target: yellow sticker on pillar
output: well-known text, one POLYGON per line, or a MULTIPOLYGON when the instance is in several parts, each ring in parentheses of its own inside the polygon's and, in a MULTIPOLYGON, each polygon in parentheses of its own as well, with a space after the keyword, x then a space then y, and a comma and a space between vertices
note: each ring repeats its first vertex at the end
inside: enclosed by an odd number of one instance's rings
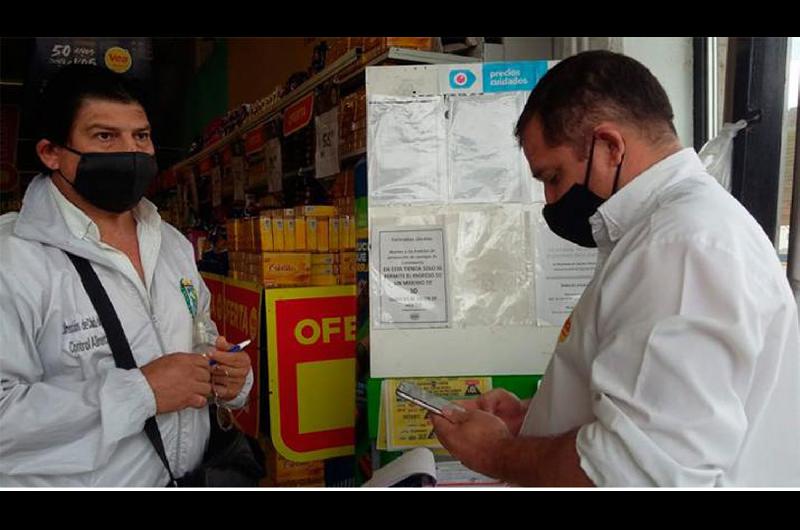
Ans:
POLYGON ((254 437, 258 435, 260 414, 259 407, 260 386, 259 366, 261 307, 261 296, 263 290, 260 285, 226 278, 225 285, 225 328, 227 341, 234 344, 250 339, 251 343, 245 350, 249 355, 254 378, 254 383, 245 406, 232 412, 234 420, 242 431, 254 437))
MULTIPOLYGON (((430 421, 426 418, 427 410, 397 397, 396 392, 398 385, 405 380, 395 379, 388 379, 383 381, 383 397, 386 416, 380 420, 385 422, 386 449, 390 451, 405 450, 418 447, 441 448, 442 446, 436 437, 430 421)), ((449 400, 460 400, 476 398, 492 389, 492 377, 440 377, 436 378, 407 379, 427 391, 449 400)))
POLYGON ((267 319, 270 417, 272 441, 278 452, 289 460, 303 462, 353 454, 355 438, 355 324, 356 299, 354 286, 311 288, 270 289, 265 291, 267 319))

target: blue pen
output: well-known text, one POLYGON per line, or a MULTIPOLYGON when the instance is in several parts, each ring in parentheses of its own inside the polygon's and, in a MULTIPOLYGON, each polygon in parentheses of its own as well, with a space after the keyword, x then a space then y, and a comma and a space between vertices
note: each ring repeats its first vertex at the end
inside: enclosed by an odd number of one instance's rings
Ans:
POLYGON ((248 339, 248 340, 243 341, 235 345, 230 349, 227 351, 232 352, 237 352, 242 350, 248 346, 251 342, 252 341, 248 339))
MULTIPOLYGON (((231 347, 228 351, 229 352, 238 352, 242 350, 248 346, 251 342, 252 341, 248 339, 248 340, 243 341, 231 347)), ((210 360, 209 363, 212 366, 216 364, 217 364, 215 360, 210 360)))

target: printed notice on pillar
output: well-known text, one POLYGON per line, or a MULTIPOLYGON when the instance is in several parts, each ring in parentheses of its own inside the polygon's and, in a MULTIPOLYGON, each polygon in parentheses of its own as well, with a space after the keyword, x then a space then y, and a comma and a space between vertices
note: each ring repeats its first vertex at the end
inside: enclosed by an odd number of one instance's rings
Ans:
POLYGON ((446 285, 444 230, 441 226, 423 229, 395 229, 378 231, 380 290, 378 326, 384 328, 425 328, 448 327, 448 311, 446 285))
POLYGON ((593 277, 598 257, 597 249, 580 247, 554 234, 548 227, 540 214, 536 229, 536 288, 537 320, 539 326, 561 326, 570 314, 593 277))

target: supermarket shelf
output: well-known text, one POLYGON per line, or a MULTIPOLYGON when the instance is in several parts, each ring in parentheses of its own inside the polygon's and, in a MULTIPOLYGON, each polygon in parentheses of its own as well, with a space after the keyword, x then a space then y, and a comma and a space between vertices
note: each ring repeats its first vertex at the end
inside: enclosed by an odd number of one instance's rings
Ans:
MULTIPOLYGON (((376 65, 388 60, 401 61, 419 64, 480 63, 479 58, 461 56, 450 54, 393 47, 363 64, 358 64, 357 60, 362 56, 360 49, 352 49, 322 71, 305 82, 287 96, 281 99, 273 105, 250 117, 237 129, 220 140, 182 161, 172 166, 175 171, 197 163, 201 160, 225 147, 245 133, 256 128, 266 122, 276 114, 297 101, 321 84, 331 79, 338 84, 342 84, 364 73, 366 67, 376 65)), ((344 157, 357 156, 365 153, 357 151, 344 157)))
POLYGON ((353 49, 319 73, 302 84, 296 89, 273 105, 250 117, 236 130, 225 137, 188 158, 174 165, 173 169, 180 169, 198 162, 213 153, 219 150, 238 138, 244 133, 249 131, 264 123, 275 114, 297 101, 321 84, 330 79, 356 61, 359 55, 357 50, 353 49))
POLYGON ((367 153, 366 148, 361 148, 361 149, 340 155, 340 161, 344 161, 361 156, 367 153))
POLYGON ((315 171, 315 166, 304 167, 290 172, 286 172, 282 175, 284 179, 309 173, 315 171))

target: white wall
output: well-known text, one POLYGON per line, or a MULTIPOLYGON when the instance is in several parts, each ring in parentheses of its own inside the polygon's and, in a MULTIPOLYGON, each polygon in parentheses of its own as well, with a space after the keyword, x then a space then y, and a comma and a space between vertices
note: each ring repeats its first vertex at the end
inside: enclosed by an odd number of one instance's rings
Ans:
POLYGON ((606 49, 627 55, 639 61, 649 68, 665 89, 672 105, 675 117, 674 123, 683 146, 689 147, 693 145, 693 49, 691 37, 554 37, 553 42, 554 58, 560 60, 579 52, 597 49, 606 49))
POLYGON ((622 52, 646 65, 660 82, 666 91, 672 105, 675 117, 674 123, 681 141, 685 148, 693 146, 693 50, 691 37, 624 37, 622 52))
POLYGON ((553 59, 553 39, 549 37, 503 37, 504 59, 502 60, 509 61, 553 59))

